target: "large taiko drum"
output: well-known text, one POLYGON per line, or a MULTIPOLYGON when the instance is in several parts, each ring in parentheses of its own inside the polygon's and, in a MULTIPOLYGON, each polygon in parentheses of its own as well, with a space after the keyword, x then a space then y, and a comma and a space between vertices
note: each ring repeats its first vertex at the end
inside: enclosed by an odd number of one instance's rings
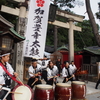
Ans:
POLYGON ((71 100, 72 95, 71 90, 71 85, 70 85, 66 83, 57 83, 55 89, 55 100, 71 100))
POLYGON ((72 98, 75 99, 83 99, 84 100, 86 96, 86 86, 84 82, 77 81, 73 81, 71 85, 72 87, 72 98))
POLYGON ((15 86, 12 92, 12 100, 33 100, 34 96, 33 91, 28 85, 19 85, 15 86))
POLYGON ((34 93, 34 100, 54 100, 54 93, 53 86, 49 85, 46 85, 42 84, 40 85, 36 85, 34 93))

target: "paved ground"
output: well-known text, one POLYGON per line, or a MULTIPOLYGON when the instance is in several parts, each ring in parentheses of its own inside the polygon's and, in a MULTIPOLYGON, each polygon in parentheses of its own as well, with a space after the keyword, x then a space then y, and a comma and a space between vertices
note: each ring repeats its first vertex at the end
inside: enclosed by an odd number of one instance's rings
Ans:
POLYGON ((97 90, 96 88, 95 90, 95 84, 97 83, 92 82, 88 82, 90 83, 86 84, 87 88, 87 97, 86 95, 87 100, 100 100, 100 85, 97 90))

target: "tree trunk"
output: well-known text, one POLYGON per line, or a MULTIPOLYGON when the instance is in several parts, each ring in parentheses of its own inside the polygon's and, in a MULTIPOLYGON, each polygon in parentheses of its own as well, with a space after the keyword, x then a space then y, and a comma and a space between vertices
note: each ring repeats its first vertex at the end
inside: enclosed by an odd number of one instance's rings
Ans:
POLYGON ((54 26, 54 49, 56 52, 57 48, 57 40, 58 42, 57 33, 57 26, 54 26))
POLYGON ((98 28, 96 23, 95 20, 95 19, 92 12, 90 4, 90 0, 85 0, 87 12, 91 23, 92 29, 96 39, 98 45, 100 46, 100 36, 98 32, 98 28))

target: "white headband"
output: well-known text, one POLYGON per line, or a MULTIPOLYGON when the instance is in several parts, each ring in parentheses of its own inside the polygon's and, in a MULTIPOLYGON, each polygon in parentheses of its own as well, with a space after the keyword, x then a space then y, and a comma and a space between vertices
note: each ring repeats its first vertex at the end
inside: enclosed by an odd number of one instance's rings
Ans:
POLYGON ((7 56, 5 55, 10 55, 10 53, 5 53, 7 54, 0 55, 0 57, 7 56))

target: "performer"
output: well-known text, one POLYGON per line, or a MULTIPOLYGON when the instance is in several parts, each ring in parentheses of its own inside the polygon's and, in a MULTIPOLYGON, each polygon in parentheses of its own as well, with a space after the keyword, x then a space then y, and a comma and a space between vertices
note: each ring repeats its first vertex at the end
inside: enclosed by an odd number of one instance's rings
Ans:
POLYGON ((57 65, 59 71, 59 75, 60 77, 61 67, 61 59, 59 57, 56 62, 56 67, 57 65))
POLYGON ((56 85, 57 81, 58 70, 57 66, 54 65, 52 61, 49 61, 48 67, 47 70, 47 84, 52 85, 53 85, 53 81, 56 85))
MULTIPOLYGON (((10 52, 8 51, 4 51, 2 50, 0 57, 0 84, 4 87, 11 88, 11 77, 14 81, 15 78, 13 78, 19 76, 18 75, 16 72, 14 72, 13 68, 11 66, 8 62, 10 57, 10 52), (15 77, 13 77, 13 76, 14 76, 15 77)), ((11 96, 9 95, 7 98, 7 100, 11 100, 11 96)), ((19 81, 19 83, 20 83, 20 82, 19 81)))
POLYGON ((74 75, 72 70, 69 65, 69 63, 70 62, 66 61, 64 62, 65 66, 62 70, 62 77, 64 77, 63 83, 68 82, 70 79, 70 81, 74 81, 75 79, 75 75, 74 75))
POLYGON ((74 63, 74 61, 71 61, 71 64, 69 65, 73 72, 74 74, 77 70, 77 69, 74 63))
POLYGON ((99 78, 96 84, 95 89, 98 89, 98 85, 100 84, 100 78, 99 78))
POLYGON ((34 85, 41 84, 40 76, 39 75, 41 71, 41 67, 38 63, 37 65, 37 60, 35 59, 32 60, 32 65, 30 66, 28 70, 30 78, 29 79, 27 84, 32 88, 34 87, 34 85), (35 84, 33 84, 33 83, 34 83, 35 84))
POLYGON ((38 60, 38 62, 41 66, 42 70, 42 79, 44 79, 46 83, 47 81, 47 70, 48 64, 50 60, 45 56, 43 57, 45 58, 38 60))
POLYGON ((49 61, 49 57, 48 59, 45 55, 43 59, 40 59, 37 61, 39 65, 40 64, 42 67, 42 69, 48 68, 47 67, 50 60, 49 61))

